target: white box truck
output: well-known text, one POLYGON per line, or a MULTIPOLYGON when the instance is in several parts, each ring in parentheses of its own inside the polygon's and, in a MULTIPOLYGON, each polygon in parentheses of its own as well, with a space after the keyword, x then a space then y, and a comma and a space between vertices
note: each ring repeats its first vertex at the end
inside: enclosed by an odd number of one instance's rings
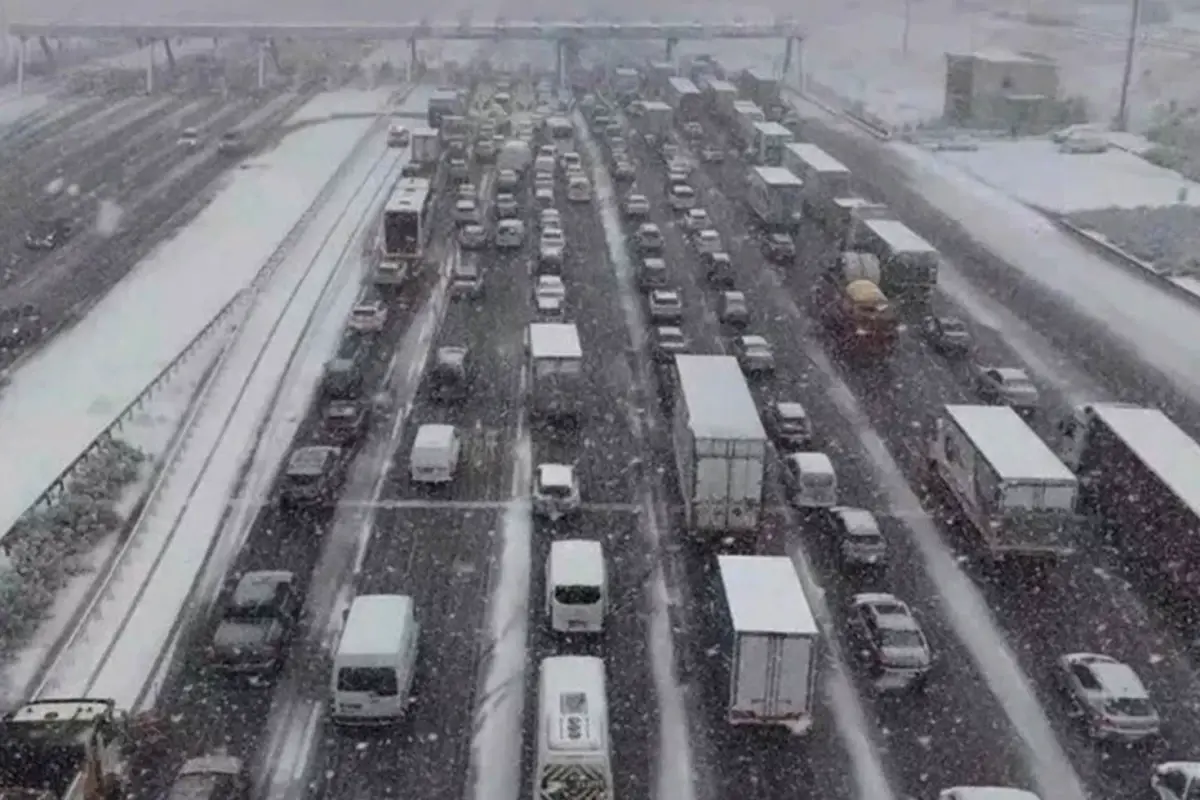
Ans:
POLYGON ((1082 482, 1078 509, 1093 522, 1094 537, 1112 545, 1138 574, 1149 578, 1149 592, 1193 620, 1200 611, 1200 578, 1194 565, 1200 564, 1200 444, 1159 409, 1120 403, 1095 403, 1077 406, 1072 417, 1059 424, 1064 438, 1064 460, 1082 482))
POLYGON ((869 239, 863 232, 864 228, 863 223, 868 220, 892 219, 891 211, 886 205, 855 196, 835 198, 823 221, 827 231, 831 234, 839 250, 848 251, 861 250, 868 246, 869 239))
POLYGON ((681 355, 676 357, 675 372, 677 387, 672 420, 672 440, 686 525, 691 530, 704 534, 720 536, 731 534, 742 540, 751 540, 758 527, 762 510, 767 438, 754 401, 737 360, 730 356, 704 355, 681 355))
POLYGON ((788 143, 783 152, 783 164, 804 182, 804 210, 806 214, 824 224, 826 218, 833 214, 833 205, 838 198, 852 196, 851 173, 847 167, 813 143, 788 143))
POLYGON ((1075 509, 1079 485, 1075 476, 1013 409, 1007 406, 946 405, 936 419, 929 452, 929 472, 944 485, 982 545, 983 555, 994 560, 1011 556, 1052 559, 1071 554, 1082 523, 1075 509))
POLYGON ((748 172, 746 199, 751 210, 763 226, 772 230, 792 230, 798 226, 802 217, 803 182, 790 171, 781 167, 751 167, 748 172))
POLYGON ((761 108, 752 102, 737 99, 733 104, 733 117, 730 122, 732 126, 734 136, 742 147, 750 147, 754 142, 755 126, 759 123, 766 121, 765 115, 761 108))
POLYGON ((571 323, 531 323, 526 334, 526 354, 529 362, 530 386, 532 397, 532 413, 541 418, 574 418, 583 406, 585 391, 582 362, 583 354, 577 327, 571 323))
POLYGON ((646 101, 644 105, 643 116, 645 132, 661 141, 668 137, 673 127, 674 113, 670 105, 660 101, 646 101))
POLYGON ((820 643, 818 627, 791 560, 784 556, 745 556, 723 555, 717 558, 724 603, 719 605, 720 624, 711 626, 720 638, 717 663, 724 669, 718 678, 727 688, 714 685, 714 691, 726 691, 728 699, 727 720, 732 725, 783 726, 795 733, 807 732, 812 725, 820 643))
POLYGON ((704 90, 710 113, 725 119, 732 118, 734 102, 738 101, 738 92, 736 87, 728 81, 716 79, 707 80, 704 90))
POLYGON ((665 99, 674 110, 677 118, 682 121, 691 121, 698 120, 703 112, 703 98, 699 90, 691 80, 681 77, 673 77, 668 79, 664 94, 665 99))
POLYGON ((785 148, 795 140, 794 134, 778 122, 759 122, 754 125, 753 132, 753 138, 750 145, 752 152, 752 161, 758 165, 779 167, 783 165, 785 148))

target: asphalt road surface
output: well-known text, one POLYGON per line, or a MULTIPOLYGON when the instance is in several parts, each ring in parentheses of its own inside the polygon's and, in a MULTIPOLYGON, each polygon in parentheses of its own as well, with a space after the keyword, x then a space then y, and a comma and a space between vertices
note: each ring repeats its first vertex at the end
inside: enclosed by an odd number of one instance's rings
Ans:
POLYGON ((0 140, 5 165, 0 190, 0 237, 5 253, 0 274, 0 307, 10 308, 31 303, 38 311, 41 319, 17 345, 0 351, 0 365, 10 366, 77 319, 125 275, 157 243, 201 209, 216 178, 238 160, 217 154, 215 144, 221 134, 236 127, 254 133, 281 123, 303 103, 304 96, 278 93, 254 99, 233 97, 227 101, 212 95, 161 95, 108 100, 69 100, 64 111, 53 107, 18 124, 0 140), (37 219, 62 215, 73 220, 75 232, 70 240, 52 251, 28 250, 23 238, 37 219), (192 151, 179 146, 179 133, 190 126, 202 134, 202 146, 192 151), (107 208, 121 209, 115 228, 109 226, 107 208))
MULTIPOLYGON (((579 648, 606 658, 617 796, 651 795, 659 726, 647 644, 646 581, 660 558, 678 575, 673 613, 679 669, 691 712, 694 758, 714 780, 697 788, 702 799, 752 788, 761 797, 858 796, 833 713, 822 698, 816 729, 806 738, 741 733, 723 723, 724 688, 715 684, 712 557, 688 543, 675 515, 677 496, 657 497, 670 511, 669 549, 657 549, 638 510, 645 472, 675 480, 658 387, 642 382, 646 353, 635 349, 623 300, 619 231, 606 231, 599 213, 607 198, 576 206, 559 197, 569 247, 566 270, 568 318, 580 326, 589 390, 577 432, 530 424, 524 403, 522 339, 531 315, 536 226, 527 187, 522 195, 531 234, 520 253, 463 252, 452 243, 448 197, 438 201, 434 248, 447 259, 477 259, 484 267, 485 295, 451 301, 430 345, 467 345, 475 368, 471 395, 461 406, 443 407, 420 386, 406 418, 377 420, 363 453, 391 445, 360 573, 332 576, 360 592, 403 592, 415 595, 423 626, 421 667, 410 716, 400 728, 370 733, 320 728, 309 795, 325 797, 437 797, 464 792, 486 645, 485 616, 502 540, 528 525, 511 502, 528 446, 532 460, 578 463, 586 507, 577 519, 552 525, 534 523, 531 540, 523 791, 534 760, 536 663, 571 646, 549 635, 545 622, 543 569, 550 540, 567 535, 603 541, 609 560, 613 611, 602 639, 579 648), (431 493, 407 481, 407 455, 419 424, 455 423, 464 435, 463 467, 451 488, 431 493), (654 419, 653 436, 639 438, 629 420, 641 413, 654 419)), ((889 566, 879 575, 845 575, 820 527, 790 510, 778 481, 770 480, 762 548, 812 564, 830 612, 830 631, 853 661, 843 634, 850 595, 866 589, 885 589, 908 601, 922 622, 938 659, 925 692, 884 696, 852 662, 850 670, 897 796, 926 797, 946 786, 972 784, 1035 786, 1024 738, 947 613, 946 584, 930 574, 914 528, 932 526, 988 605, 1090 796, 1115 799, 1142 793, 1151 763, 1196 753, 1200 735, 1194 712, 1195 682, 1176 636, 1103 549, 1084 543, 1076 557, 1045 573, 979 569, 972 540, 924 487, 923 444, 929 421, 940 404, 976 401, 965 367, 936 355, 909 330, 888 365, 851 367, 838 361, 812 317, 809 297, 817 266, 836 253, 821 229, 803 230, 797 263, 780 267, 765 262, 744 205, 744 163, 732 159, 696 172, 695 185, 736 264, 736 282, 751 300, 751 331, 774 344, 778 373, 753 387, 759 399, 799 399, 813 416, 820 446, 835 460, 843 502, 875 511, 889 542, 889 566), (1059 653, 1100 650, 1135 665, 1152 690, 1167 724, 1164 743, 1137 748, 1096 745, 1085 738, 1054 689, 1049 669, 1059 653), (895 502, 894 482, 910 485, 930 513, 914 513, 895 502), (868 453, 863 437, 876 434, 893 456, 898 473, 868 453), (862 410, 865 428, 848 413, 847 405, 862 410)), ((171 734, 136 787, 146 797, 162 787, 182 759, 220 745, 262 763, 265 727, 272 711, 301 697, 320 703, 328 677, 328 642, 308 636, 295 644, 277 690, 231 684, 204 668, 209 618, 193 632, 159 708, 171 734)), ((811 137, 843 159, 894 205, 991 295, 1054 342, 1113 397, 1162 405, 1187 426, 1198 417, 1178 398, 1156 401, 1155 380, 1114 344, 1086 329, 1049 298, 1035 297, 905 196, 901 178, 827 130, 811 137)), ((731 333, 715 320, 715 296, 664 199, 665 167, 631 136, 641 172, 636 183, 666 235, 668 265, 685 301, 684 328, 694 352, 728 353, 731 333)), ((326 554, 330 517, 284 516, 273 505, 263 509, 232 575, 259 568, 289 568, 306 581, 326 554)), ((395 303, 386 328, 376 339, 366 377, 368 395, 395 378, 397 350, 433 279, 395 303)), ((995 364, 1020 364, 997 328, 976 324, 977 358, 995 364)), ((1045 408, 1033 427, 1050 441, 1067 399, 1044 390, 1045 408)), ((473 180, 486 203, 494 180, 489 168, 477 168, 473 180)), ((374 498, 349 487, 338 515, 374 498)), ((708 139, 723 144, 726 134, 710 119, 708 139)), ((316 436, 312 418, 302 427, 297 444, 316 436)))

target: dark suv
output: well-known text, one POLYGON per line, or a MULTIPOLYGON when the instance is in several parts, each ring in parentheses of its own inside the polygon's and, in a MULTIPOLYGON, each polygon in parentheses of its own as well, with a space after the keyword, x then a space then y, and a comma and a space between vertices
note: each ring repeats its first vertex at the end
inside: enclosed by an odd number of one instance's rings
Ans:
POLYGON ((214 667, 223 671, 251 675, 273 674, 281 668, 300 607, 294 574, 286 571, 254 571, 242 575, 226 604, 210 645, 210 658, 214 667))
POLYGON ((284 508, 299 506, 324 507, 332 504, 340 486, 342 467, 341 448, 330 446, 306 446, 293 451, 288 460, 281 483, 280 502, 284 508))
POLYGON ((35 221, 25 236, 25 246, 32 250, 53 250, 64 244, 73 235, 73 223, 65 217, 55 217, 35 221))
POLYGON ((431 395, 436 401, 450 403, 464 401, 469 393, 469 353, 466 347, 445 346, 438 349, 435 354, 434 361, 429 377, 431 395))

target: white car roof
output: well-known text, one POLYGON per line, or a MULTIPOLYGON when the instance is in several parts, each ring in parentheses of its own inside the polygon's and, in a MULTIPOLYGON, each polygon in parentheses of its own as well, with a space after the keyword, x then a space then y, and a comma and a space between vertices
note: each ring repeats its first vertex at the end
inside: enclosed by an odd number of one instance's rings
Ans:
POLYGON ((461 198, 456 202, 456 207, 462 209, 470 208, 474 208, 476 204, 475 200, 471 198, 461 198))
POLYGON ((880 533, 877 519, 873 513, 865 509, 850 507, 837 507, 832 511, 839 516, 851 532, 860 533, 880 533))
POLYGON ((539 481, 543 485, 566 486, 572 486, 574 482, 575 471, 572 465, 556 463, 542 463, 537 466, 539 481))
POLYGON ((808 418, 808 414, 805 408, 801 403, 788 401, 778 402, 774 405, 780 416, 787 418, 808 418))
POLYGON ((748 335, 740 337, 743 345, 749 348, 759 348, 770 349, 770 344, 765 338, 759 335, 748 335))
POLYGON ((562 540, 552 542, 549 555, 551 579, 563 585, 577 585, 592 586, 601 585, 604 581, 604 566, 603 547, 601 542, 592 540, 562 540))
POLYGON ((1070 661, 1083 664, 1092 672, 1107 694, 1117 698, 1140 699, 1148 699, 1148 693, 1139 677, 1131 667, 1110 657, 1101 654, 1075 653, 1065 657, 1070 661))
POLYGON ((828 456, 822 452, 799 452, 788 454, 787 458, 797 464, 800 469, 807 473, 815 473, 819 472, 833 474, 834 470, 832 463, 828 456))

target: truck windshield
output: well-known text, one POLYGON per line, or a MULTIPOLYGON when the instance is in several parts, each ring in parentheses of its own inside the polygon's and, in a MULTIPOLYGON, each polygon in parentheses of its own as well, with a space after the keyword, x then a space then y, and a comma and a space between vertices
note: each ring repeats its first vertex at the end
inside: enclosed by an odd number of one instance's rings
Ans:
POLYGON ((401 211, 389 212, 386 216, 384 229, 386 251, 392 253, 412 253, 416 251, 420 236, 420 215, 414 212, 401 211))
POLYGON ((556 602, 565 605, 593 605, 599 602, 601 598, 600 588, 596 586, 587 586, 574 585, 556 587, 554 595, 556 602))
POLYGON ((338 673, 337 690, 348 692, 363 692, 382 697, 396 696, 398 692, 398 685, 395 670, 390 668, 370 667, 342 667, 338 673))

